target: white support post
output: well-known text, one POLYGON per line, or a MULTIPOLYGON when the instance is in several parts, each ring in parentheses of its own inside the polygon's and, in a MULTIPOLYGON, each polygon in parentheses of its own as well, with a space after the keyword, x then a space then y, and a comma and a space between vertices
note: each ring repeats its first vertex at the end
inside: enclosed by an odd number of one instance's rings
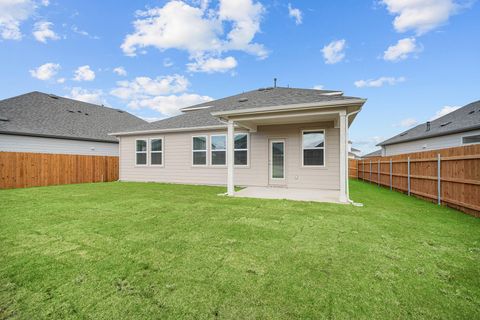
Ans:
POLYGON ((346 117, 345 113, 341 113, 339 117, 340 133, 340 194, 339 201, 344 203, 348 202, 346 188, 346 181, 347 177, 346 173, 347 163, 347 155, 346 150, 347 146, 346 133, 347 128, 346 123, 346 117))
POLYGON ((234 196, 234 123, 232 120, 228 120, 227 133, 227 196, 234 196))

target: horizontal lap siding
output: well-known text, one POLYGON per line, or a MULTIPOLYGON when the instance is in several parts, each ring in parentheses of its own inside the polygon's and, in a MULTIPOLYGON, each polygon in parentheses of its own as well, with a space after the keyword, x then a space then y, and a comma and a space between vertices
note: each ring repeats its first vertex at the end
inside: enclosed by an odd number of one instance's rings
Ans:
MULTIPOLYGON (((272 126, 260 126, 257 133, 250 133, 249 167, 245 168, 235 167, 235 184, 246 186, 268 186, 268 138, 286 138, 286 171, 288 186, 293 187, 339 189, 339 130, 334 128, 331 122, 314 125, 294 125, 272 126), (301 168, 301 129, 325 128, 327 140, 326 161, 328 167, 321 169, 301 168)), ((120 179, 126 181, 147 181, 194 184, 225 185, 227 181, 227 167, 192 167, 191 160, 192 154, 191 145, 192 135, 207 135, 225 133, 224 131, 207 131, 209 132, 167 133, 160 135, 122 137, 120 141, 120 179), (164 137, 164 167, 145 167, 135 166, 135 140, 142 138, 153 138, 155 137, 164 137)))

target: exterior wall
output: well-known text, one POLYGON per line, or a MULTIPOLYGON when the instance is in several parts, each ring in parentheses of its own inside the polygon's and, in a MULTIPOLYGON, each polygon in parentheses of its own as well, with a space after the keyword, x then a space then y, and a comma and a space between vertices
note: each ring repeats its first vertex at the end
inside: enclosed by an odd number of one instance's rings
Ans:
MULTIPOLYGON (((250 133, 249 158, 249 167, 235 167, 235 185, 248 186, 267 186, 269 182, 268 151, 270 138, 284 138, 286 142, 286 186, 302 188, 339 189, 339 128, 333 128, 333 122, 315 124, 260 126, 257 132, 250 133), (301 133, 302 129, 326 129, 325 168, 310 168, 302 167, 301 133)), ((192 167, 192 136, 226 133, 226 129, 222 131, 215 131, 168 133, 154 135, 130 136, 120 137, 120 180, 127 181, 146 181, 193 184, 226 185, 227 181, 227 166, 217 167, 192 167), (135 140, 141 138, 154 138, 157 137, 164 137, 164 166, 135 166, 135 140)), ((243 130, 234 130, 238 132, 243 130)))
POLYGON ((15 152, 45 153, 60 154, 96 155, 114 156, 118 156, 118 143, 109 143, 86 141, 38 137, 23 136, 15 135, 0 134, 0 151, 15 152))
POLYGON ((460 146, 466 145, 462 143, 462 137, 467 136, 476 135, 480 134, 480 130, 471 131, 465 132, 442 136, 413 141, 395 144, 384 146, 382 146, 382 156, 390 156, 400 154, 441 149, 460 146))

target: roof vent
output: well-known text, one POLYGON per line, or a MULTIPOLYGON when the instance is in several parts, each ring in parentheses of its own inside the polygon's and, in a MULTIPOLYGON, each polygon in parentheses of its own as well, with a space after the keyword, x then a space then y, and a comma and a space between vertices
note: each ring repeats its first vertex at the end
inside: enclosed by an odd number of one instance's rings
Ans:
POLYGON ((269 87, 265 88, 265 90, 271 90, 275 88, 272 87, 269 87))
POLYGON ((400 134, 400 136, 404 136, 409 132, 404 132, 400 134))
POLYGON ((74 111, 70 110, 66 110, 70 113, 74 113, 74 111))
POLYGON ((237 101, 239 102, 244 102, 248 101, 248 98, 242 98, 237 101))
POLYGON ((258 91, 265 91, 267 89, 265 88, 259 88, 258 91))
POLYGON ((441 127, 443 127, 448 125, 452 122, 451 121, 441 124, 441 127))
POLYGON ((81 113, 83 112, 79 110, 76 112, 81 113))
POLYGON ((431 124, 428 120, 426 123, 426 131, 430 131, 431 124))
POLYGON ((59 99, 59 97, 53 94, 49 94, 49 97, 53 99, 59 99))
POLYGON ((0 121, 9 121, 9 119, 4 117, 0 117, 0 121))
POLYGON ((117 110, 117 112, 122 113, 123 113, 125 112, 121 110, 117 110))
MULTIPOLYGON (((472 110, 467 114, 473 114, 475 111, 476 110, 472 110)), ((479 109, 479 111, 480 111, 480 110, 479 109)))
POLYGON ((88 113, 84 113, 84 115, 88 116, 89 114, 88 113))

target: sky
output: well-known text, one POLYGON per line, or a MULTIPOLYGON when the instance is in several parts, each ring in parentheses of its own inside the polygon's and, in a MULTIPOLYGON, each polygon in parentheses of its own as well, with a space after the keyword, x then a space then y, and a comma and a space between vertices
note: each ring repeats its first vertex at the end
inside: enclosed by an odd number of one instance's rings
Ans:
POLYGON ((290 1, 268 0, 74 1, 48 0, 0 0, 0 100, 32 91, 41 91, 126 110, 150 121, 176 115, 182 107, 271 85, 276 77, 280 86, 339 90, 350 96, 366 98, 367 102, 350 128, 350 136, 354 146, 364 153, 376 150, 375 144, 415 125, 435 118, 480 98, 480 5, 475 0, 408 0, 290 1))

